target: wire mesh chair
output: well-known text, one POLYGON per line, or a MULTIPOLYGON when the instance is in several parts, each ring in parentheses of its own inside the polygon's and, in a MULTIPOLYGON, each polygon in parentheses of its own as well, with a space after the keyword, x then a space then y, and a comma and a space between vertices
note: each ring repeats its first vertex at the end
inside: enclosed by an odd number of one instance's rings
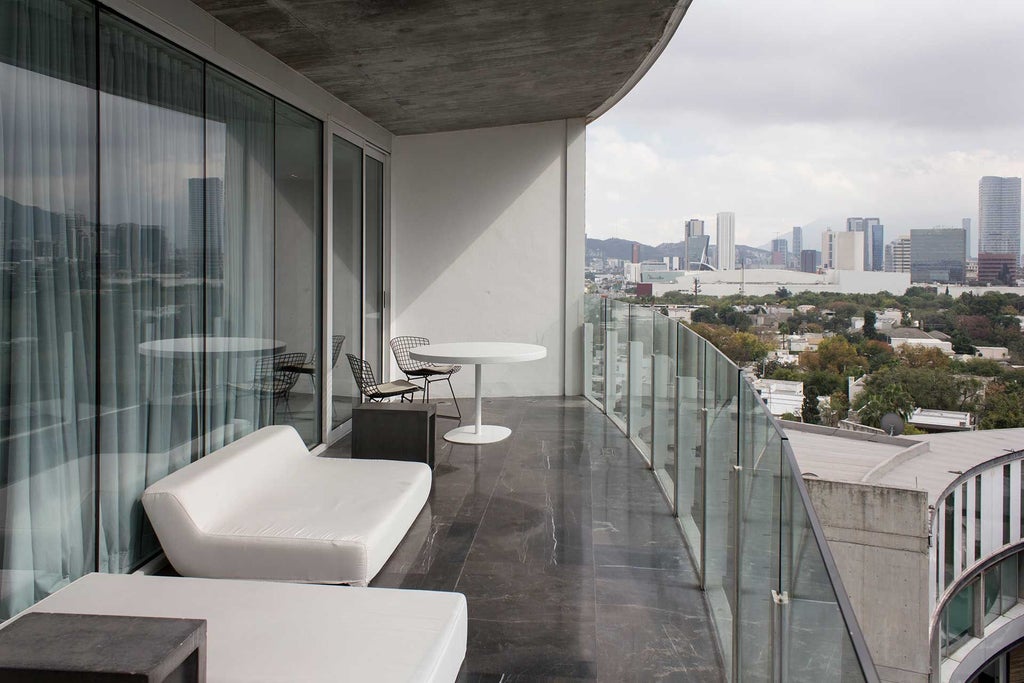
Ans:
MULTIPOLYGON (((316 380, 317 352, 315 351, 309 354, 308 360, 304 355, 301 362, 293 366, 289 366, 281 369, 298 372, 298 373, 309 377, 315 394, 316 390, 316 380)), ((333 335, 331 347, 331 366, 327 370, 333 369, 339 359, 343 343, 346 338, 345 335, 333 335)))
POLYGON ((430 383, 447 380, 457 412, 457 416, 440 415, 438 416, 461 420, 461 411, 451 383, 451 376, 463 368, 459 365, 445 365, 422 362, 413 360, 410 355, 410 351, 418 347, 428 345, 430 339, 414 336, 401 336, 390 339, 390 345, 395 359, 399 367, 409 380, 420 379, 424 380, 424 402, 429 401, 430 383))
POLYGON ((412 395, 417 391, 422 391, 422 388, 405 380, 398 380, 382 384, 378 384, 373 374, 372 368, 368 362, 349 353, 347 356, 353 375, 362 395, 371 402, 379 402, 395 396, 400 396, 400 401, 405 401, 408 395, 409 402, 413 401, 412 395))
POLYGON ((288 402, 289 394, 297 382, 300 374, 295 368, 303 363, 306 357, 304 353, 297 352, 279 354, 257 358, 255 364, 254 378, 251 383, 243 384, 232 384, 231 387, 244 391, 250 392, 259 399, 271 401, 271 407, 274 412, 281 401, 285 402, 286 411, 290 412, 288 402))

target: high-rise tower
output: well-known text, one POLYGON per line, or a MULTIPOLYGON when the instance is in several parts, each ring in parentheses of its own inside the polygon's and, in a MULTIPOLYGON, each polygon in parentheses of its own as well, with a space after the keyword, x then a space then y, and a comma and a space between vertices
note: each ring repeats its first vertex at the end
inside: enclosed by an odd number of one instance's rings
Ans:
POLYGON ((979 246, 978 279, 982 282, 1000 282, 1013 285, 1017 276, 1021 244, 1021 177, 1007 177, 985 176, 979 181, 979 246))
POLYGON ((735 266, 735 214, 731 212, 719 212, 716 217, 718 270, 733 270, 735 266))

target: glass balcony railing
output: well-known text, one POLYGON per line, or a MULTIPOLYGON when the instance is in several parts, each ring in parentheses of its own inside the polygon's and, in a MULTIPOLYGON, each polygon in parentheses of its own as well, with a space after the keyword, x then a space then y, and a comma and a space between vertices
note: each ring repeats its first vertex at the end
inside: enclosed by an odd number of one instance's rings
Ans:
POLYGON ((587 295, 584 312, 584 393, 628 436, 647 461, 670 502, 696 566, 730 681, 879 681, 785 434, 739 368, 715 347, 687 327, 648 307, 587 295))

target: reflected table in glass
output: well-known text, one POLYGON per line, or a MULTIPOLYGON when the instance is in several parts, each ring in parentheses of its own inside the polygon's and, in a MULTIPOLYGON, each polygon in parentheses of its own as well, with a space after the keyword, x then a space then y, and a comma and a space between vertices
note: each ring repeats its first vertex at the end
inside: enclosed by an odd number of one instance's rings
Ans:
POLYGON ((420 362, 446 364, 475 365, 475 394, 476 412, 474 425, 459 427, 449 431, 443 436, 447 441, 463 444, 485 444, 498 442, 508 437, 512 433, 508 427, 482 424, 482 365, 489 364, 524 362, 546 358, 547 352, 545 347, 533 344, 502 342, 456 342, 421 346, 410 351, 411 358, 420 362))
POLYGON ((279 340, 250 337, 228 337, 195 336, 187 337, 162 339, 139 343, 139 352, 147 356, 167 358, 179 358, 200 355, 215 355, 228 354, 236 356, 255 356, 272 355, 282 352, 286 347, 285 343, 279 340))
POLYGON ((164 359, 207 358, 210 362, 209 377, 213 378, 212 384, 216 386, 229 379, 220 377, 224 360, 243 359, 248 363, 248 370, 244 373, 251 377, 252 366, 258 358, 272 356, 283 352, 287 347, 283 341, 267 338, 232 336, 192 336, 190 337, 168 338, 148 341, 138 344, 138 350, 141 355, 151 358, 164 359))

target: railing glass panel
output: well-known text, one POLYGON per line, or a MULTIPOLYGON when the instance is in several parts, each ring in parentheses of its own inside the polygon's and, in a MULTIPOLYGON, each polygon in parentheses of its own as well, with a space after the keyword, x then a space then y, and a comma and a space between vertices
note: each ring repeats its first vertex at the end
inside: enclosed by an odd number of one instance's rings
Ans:
POLYGON ((606 323, 606 344, 609 350, 607 363, 613 367, 606 371, 606 380, 609 384, 606 390, 606 412, 621 429, 625 430, 628 417, 629 305, 615 300, 609 300, 607 310, 609 314, 606 323))
POLYGON ((605 350, 606 316, 605 309, 608 303, 607 298, 587 296, 584 300, 584 348, 583 353, 584 383, 584 391, 586 396, 600 405, 604 405, 605 378, 606 372, 605 362, 606 358, 605 350))
POLYGON ((653 407, 652 460, 653 466, 665 490, 672 493, 675 489, 676 461, 675 454, 677 433, 676 429, 677 403, 677 324, 666 316, 656 315, 654 319, 654 341, 652 375, 653 379, 653 407))
POLYGON ((789 456, 782 459, 782 477, 783 481, 781 591, 785 601, 780 607, 782 615, 779 624, 783 679, 787 681, 849 681, 866 680, 854 648, 846 618, 839 605, 833 579, 827 567, 808 509, 808 499, 799 473, 789 456))
POLYGON ((655 313, 652 308, 633 304, 630 308, 629 323, 629 429, 628 434, 636 447, 650 461, 652 450, 653 373, 653 330, 655 313))
MULTIPOLYGON (((728 653, 732 650, 736 558, 737 508, 736 484, 738 409, 738 368, 705 341, 706 355, 704 385, 707 389, 705 400, 707 412, 707 454, 705 458, 705 544, 704 585, 723 649, 728 653)), ((729 668, 729 654, 723 656, 729 668)))
POLYGON ((750 386, 742 383, 739 400, 739 494, 740 512, 738 588, 737 669, 744 673, 743 679, 753 681, 772 681, 774 656, 771 639, 765 637, 773 631, 776 611, 773 592, 779 584, 780 548, 782 438, 773 427, 760 398, 750 386))
POLYGON ((698 347, 704 345, 705 341, 687 327, 679 324, 676 328, 677 346, 676 372, 678 379, 678 401, 676 406, 677 446, 675 453, 676 471, 676 514, 691 552, 698 567, 703 565, 701 531, 704 526, 704 477, 703 470, 704 440, 703 367, 698 347))
MULTIPOLYGON (((730 680, 771 681, 878 680, 823 534, 810 507, 810 498, 783 431, 737 366, 698 334, 650 308, 587 296, 585 307, 584 361, 588 394, 651 461, 652 468, 675 505, 676 515, 700 577, 730 680)), ((959 622, 944 630, 957 635, 959 622)), ((957 636, 947 634, 945 644, 957 636)))

